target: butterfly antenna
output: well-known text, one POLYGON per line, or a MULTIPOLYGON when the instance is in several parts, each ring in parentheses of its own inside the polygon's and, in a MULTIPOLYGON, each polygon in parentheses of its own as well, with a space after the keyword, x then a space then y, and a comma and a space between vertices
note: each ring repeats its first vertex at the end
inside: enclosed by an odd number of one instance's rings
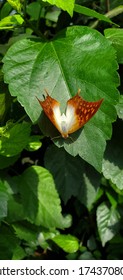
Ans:
POLYGON ((78 90, 77 94, 80 95, 81 89, 78 89, 78 90))
POLYGON ((44 89, 45 92, 48 97, 49 95, 47 89, 44 89))

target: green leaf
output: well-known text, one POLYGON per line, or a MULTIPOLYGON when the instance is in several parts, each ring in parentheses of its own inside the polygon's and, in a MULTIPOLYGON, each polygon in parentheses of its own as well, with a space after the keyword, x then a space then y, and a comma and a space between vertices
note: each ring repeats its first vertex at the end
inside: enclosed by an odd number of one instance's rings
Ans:
POLYGON ((50 21, 57 23, 58 21, 59 15, 61 14, 61 10, 59 9, 55 9, 57 10, 52 9, 52 10, 47 12, 45 16, 45 18, 49 20, 50 21))
POLYGON ((106 22, 112 23, 113 25, 113 22, 107 17, 106 16, 95 11, 86 7, 76 4, 74 6, 74 10, 75 12, 83 14, 87 16, 96 18, 100 20, 102 20, 106 22))
POLYGON ((53 238, 52 239, 56 244, 66 252, 68 253, 72 253, 76 252, 79 248, 79 246, 78 239, 75 237, 69 234, 67 235, 60 234, 58 235, 57 235, 53 238))
POLYGON ((85 166, 84 170, 83 171, 82 185, 78 194, 78 198, 82 204, 83 203, 86 206, 89 211, 92 209, 93 205, 96 201, 98 197, 100 189, 100 178, 101 178, 99 173, 90 166, 85 166))
POLYGON ((83 161, 78 157, 75 158, 71 156, 63 149, 59 149, 55 146, 53 145, 48 148, 46 153, 45 156, 45 167, 51 172, 53 176, 58 190, 65 204, 71 197, 72 196, 78 196, 82 183, 82 181, 83 161))
POLYGON ((26 150, 31 151, 35 151, 39 149, 42 145, 41 141, 40 140, 42 137, 39 135, 40 136, 36 135, 32 135, 34 136, 30 136, 29 142, 27 146, 26 145, 26 150))
POLYGON ((55 5, 59 8, 60 8, 65 11, 67 11, 70 15, 72 18, 73 14, 74 4, 75 0, 64 1, 62 0, 42 0, 43 2, 47 2, 51 4, 51 5, 55 5))
POLYGON ((3 156, 11 157, 16 155, 20 153, 25 147, 29 141, 30 133, 30 124, 28 123, 22 123, 20 124, 15 124, 14 126, 6 128, 3 133, 1 137, 0 138, 0 154, 3 156))
MULTIPOLYGON (((123 5, 121 5, 119 6, 118 6, 114 8, 109 10, 105 15, 106 17, 111 18, 112 18, 122 13, 123 13, 123 5)), ((97 25, 99 21, 98 20, 92 25, 91 26, 91 27, 96 28, 97 25)), ((112 23, 118 26, 119 28, 120 26, 114 23, 112 23)), ((118 1, 117 5, 119 5, 119 2, 118 0, 117 3, 118 1)))
POLYGON ((95 260, 95 259, 92 253, 88 251, 85 251, 84 253, 79 256, 79 260, 95 260))
POLYGON ((37 166, 32 166, 27 169, 21 176, 20 183, 20 190, 25 213, 27 215, 27 219, 33 223, 37 225, 41 225, 47 228, 56 228, 54 227, 62 228, 69 227, 70 225, 70 218, 65 218, 61 215, 61 211, 60 200, 56 191, 53 179, 50 173, 45 169, 41 167, 37 166))
POLYGON ((123 95, 120 95, 119 102, 116 106, 117 113, 119 118, 121 118, 123 121, 123 95))
POLYGON ((73 96, 74 96, 78 89, 81 88, 83 98, 89 101, 95 101, 104 98, 104 100, 99 110, 95 115, 83 128, 72 135, 72 139, 62 140, 54 140, 59 147, 64 146, 67 152, 74 156, 78 154, 85 160, 92 165, 99 171, 101 171, 102 159, 106 144, 106 140, 111 137, 112 129, 111 124, 116 118, 116 111, 114 106, 118 101, 119 96, 116 87, 119 83, 119 79, 116 72, 117 66, 115 59, 115 50, 107 40, 100 34, 97 31, 87 27, 74 26, 67 29, 53 41, 48 43, 43 43, 36 39, 28 39, 22 40, 14 44, 8 51, 4 59, 4 65, 3 70, 5 74, 5 80, 9 85, 11 95, 16 96, 18 100, 22 105, 33 122, 36 122, 39 118, 41 113, 40 127, 44 134, 51 137, 58 136, 58 133, 53 126, 41 112, 42 110, 36 98, 43 99, 44 89, 48 90, 50 95, 61 103, 61 112, 65 110, 67 100, 73 96))
POLYGON ((21 12, 22 2, 21 0, 7 0, 7 1, 14 9, 18 11, 19 14, 21 12))
POLYGON ((97 224, 98 230, 103 247, 105 244, 115 236, 118 231, 119 227, 119 215, 118 211, 114 208, 113 207, 109 208, 106 204, 104 201, 102 204, 98 206, 97 211, 97 224))
POLYGON ((58 149, 56 146, 52 145, 47 150, 45 156, 45 165, 47 169, 51 172, 53 176, 58 190, 65 204, 72 196, 78 197, 78 198, 89 210, 92 206, 92 205, 96 198, 100 183, 100 176, 93 168, 85 166, 84 162, 81 158, 77 157, 73 157, 66 153, 67 152, 63 149, 58 149))
POLYGON ((17 224, 17 223, 13 225, 13 227, 17 237, 22 240, 26 241, 28 243, 35 243, 36 245, 38 234, 39 229, 38 229, 32 225, 27 223, 23 224, 17 224))
POLYGON ((5 106, 5 93, 1 93, 0 96, 0 121, 1 121, 4 115, 6 107, 5 106))
POLYGON ((25 256, 26 258, 26 254, 24 250, 21 246, 17 245, 14 249, 13 253, 12 260, 19 260, 24 259, 25 256))
POLYGON ((0 182, 0 220, 5 217, 7 216, 7 207, 8 197, 7 188, 6 190, 5 186, 1 180, 0 182))
POLYGON ((38 245, 42 247, 41 248, 45 249, 45 250, 50 248, 50 246, 48 242, 48 240, 51 240, 55 235, 59 233, 57 230, 51 231, 45 230, 44 232, 44 230, 40 232, 38 236, 38 245))
POLYGON ((119 138, 116 143, 116 141, 110 142, 110 143, 107 148, 103 162, 102 169, 103 174, 106 179, 111 180, 112 183, 115 184, 117 189, 122 190, 123 190, 123 145, 119 143, 119 138))
POLYGON ((18 159, 20 155, 17 155, 12 157, 8 157, 0 155, 0 169, 4 169, 5 168, 13 165, 18 159))
POLYGON ((12 259, 13 255, 13 253, 15 249, 19 244, 18 244, 19 242, 14 233, 12 230, 12 228, 5 225, 1 225, 0 232, 0 260, 8 260, 12 259))
POLYGON ((111 41, 113 46, 116 50, 117 51, 117 55, 118 63, 119 63, 123 64, 123 28, 119 29, 113 28, 107 28, 109 29, 105 29, 104 33, 106 38, 110 40, 111 41))
POLYGON ((5 2, 3 6, 1 7, 0 12, 0 19, 2 19, 9 15, 10 11, 11 13, 12 8, 8 2, 5 2))
POLYGON ((21 202, 16 201, 16 197, 15 197, 11 195, 9 198, 8 202, 8 206, 7 221, 10 223, 20 221, 24 219, 25 219, 25 215, 24 211, 23 206, 21 203, 21 202))
POLYGON ((37 20, 38 20, 41 12, 41 6, 39 2, 33 2, 29 4, 26 9, 27 13, 31 16, 32 19, 37 20))
POLYGON ((4 18, 0 21, 0 30, 7 29, 11 29, 15 27, 15 25, 22 25, 23 21, 24 22, 23 18, 19 15, 11 15, 13 16, 8 16, 4 18))

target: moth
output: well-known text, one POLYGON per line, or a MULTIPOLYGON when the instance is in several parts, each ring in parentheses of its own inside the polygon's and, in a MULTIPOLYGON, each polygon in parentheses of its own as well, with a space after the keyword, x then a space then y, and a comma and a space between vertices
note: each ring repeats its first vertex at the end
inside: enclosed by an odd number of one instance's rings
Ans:
POLYGON ((80 89, 79 89, 76 95, 68 100, 67 103, 66 109, 66 113, 61 114, 60 107, 60 103, 49 95, 46 89, 45 91, 46 95, 45 99, 46 100, 42 101, 37 98, 43 110, 49 119, 57 129, 60 133, 63 138, 68 138, 70 134, 76 131, 86 124, 94 115, 100 107, 103 100, 104 99, 101 99, 95 102, 89 102, 83 99, 80 95, 80 89))

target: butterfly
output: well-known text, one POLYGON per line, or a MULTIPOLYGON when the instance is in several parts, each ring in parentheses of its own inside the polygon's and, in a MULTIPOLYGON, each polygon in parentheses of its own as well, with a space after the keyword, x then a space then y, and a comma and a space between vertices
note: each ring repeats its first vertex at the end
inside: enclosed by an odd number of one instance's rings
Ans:
POLYGON ((86 124, 94 115, 97 111, 101 105, 103 99, 101 99, 95 102, 89 102, 83 99, 80 95, 80 88, 77 93, 74 97, 69 99, 67 102, 66 113, 61 114, 60 107, 60 103, 56 100, 51 97, 48 93, 46 89, 45 91, 46 93, 46 97, 44 101, 42 101, 37 98, 42 108, 49 119, 57 129, 60 133, 63 138, 68 138, 70 134, 76 131, 86 124))

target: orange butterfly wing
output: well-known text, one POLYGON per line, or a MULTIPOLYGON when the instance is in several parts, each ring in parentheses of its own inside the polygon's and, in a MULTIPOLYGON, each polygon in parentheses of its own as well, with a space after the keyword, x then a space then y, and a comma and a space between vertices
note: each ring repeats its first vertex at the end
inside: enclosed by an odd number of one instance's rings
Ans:
POLYGON ((58 130, 61 134, 63 138, 67 138, 70 134, 76 131, 86 124, 93 116, 97 111, 102 103, 103 99, 100 100, 95 102, 89 102, 84 100, 79 94, 80 94, 80 90, 78 90, 77 94, 72 98, 67 101, 66 115, 62 114, 61 116, 60 107, 60 103, 56 100, 51 97, 45 89, 45 91, 47 96, 46 97, 44 101, 42 101, 37 98, 46 115, 58 130))
POLYGON ((55 119, 54 110, 55 109, 57 109, 59 114, 60 114, 60 103, 56 100, 54 99, 50 96, 49 95, 47 91, 45 90, 47 96, 46 97, 44 101, 42 101, 37 98, 42 108, 47 116, 53 124, 58 130, 61 133, 60 127, 59 126, 55 119))
POLYGON ((94 102, 90 102, 86 101, 81 97, 79 96, 80 90, 78 90, 78 93, 72 98, 67 101, 67 108, 66 112, 67 114, 68 110, 71 110, 71 107, 74 111, 74 120, 72 125, 68 130, 68 134, 70 134, 76 131, 86 124, 93 116, 96 113, 100 106, 103 100, 102 98, 101 100, 94 102))

